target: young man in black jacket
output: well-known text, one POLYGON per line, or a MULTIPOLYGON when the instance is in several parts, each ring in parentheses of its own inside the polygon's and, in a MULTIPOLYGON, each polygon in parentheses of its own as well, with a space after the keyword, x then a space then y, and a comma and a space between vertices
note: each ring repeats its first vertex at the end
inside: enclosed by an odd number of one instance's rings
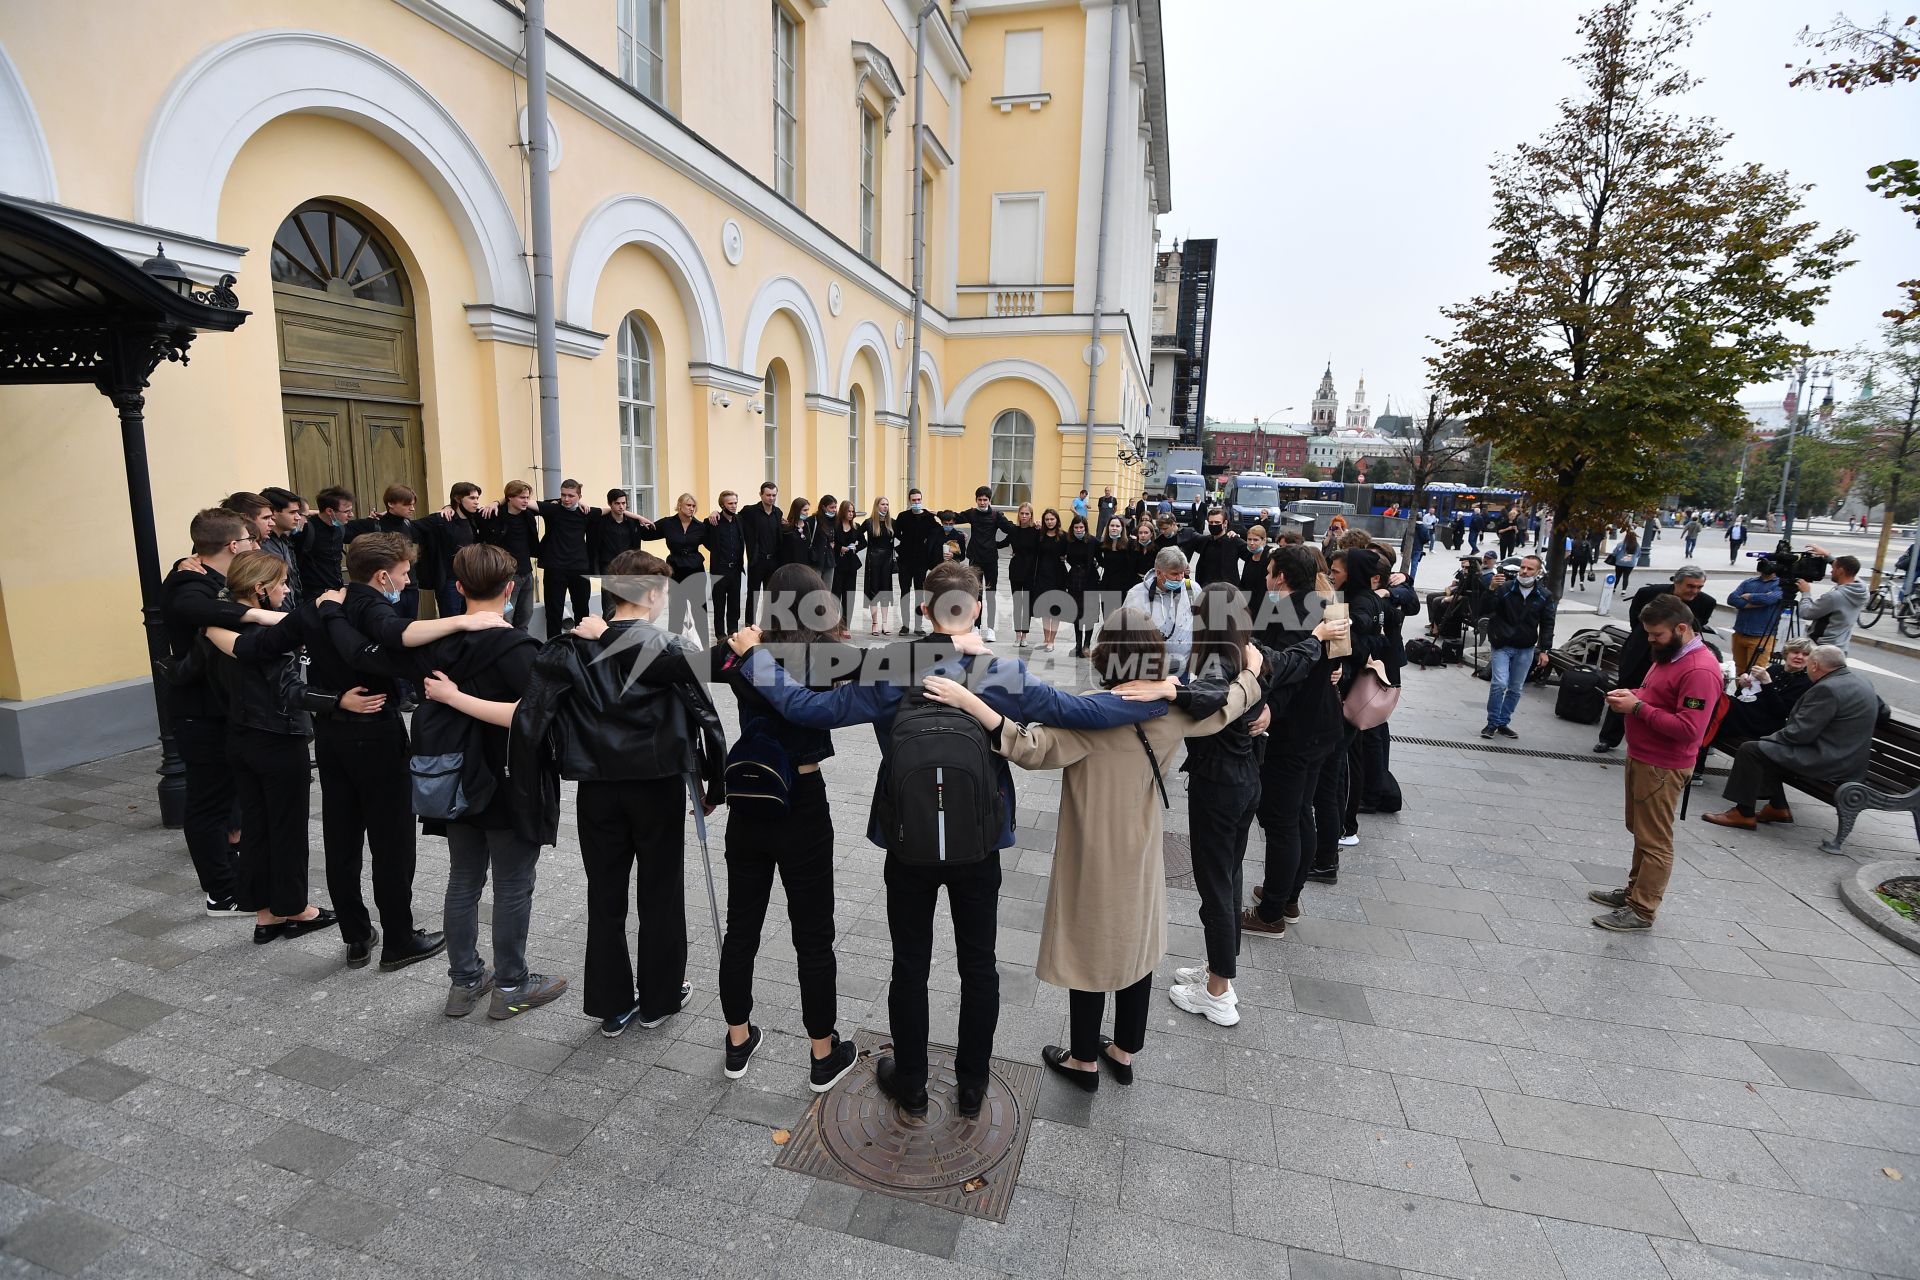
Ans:
POLYGON ((718 509, 710 515, 705 545, 707 549, 711 616, 723 636, 739 628, 741 614, 741 576, 744 569, 745 529, 740 520, 739 499, 736 491, 724 490, 718 496, 718 509))
POLYGON ((296 541, 304 522, 304 499, 284 487, 270 486, 261 490, 260 496, 268 503, 271 529, 261 544, 261 549, 281 560, 288 566, 288 593, 286 611, 291 611, 306 595, 296 541))
MULTIPOLYGON (((587 532, 590 573, 604 575, 615 558, 625 551, 639 549, 647 526, 628 511, 629 495, 624 489, 614 488, 607 491, 607 508, 589 518, 587 532)), ((602 601, 606 611, 610 614, 611 601, 602 601)))
POLYGON ((1206 536, 1184 548, 1196 551, 1195 580, 1202 589, 1216 582, 1238 583, 1247 555, 1247 549, 1239 534, 1228 528, 1227 511, 1222 507, 1215 507, 1206 516, 1206 536))
POLYGON ((778 502, 779 492, 776 482, 768 479, 759 487, 759 502, 742 510, 739 515, 744 537, 744 550, 747 568, 747 598, 745 608, 746 622, 753 623, 759 616, 759 597, 778 562, 782 515, 778 502))
POLYGON ((245 622, 273 625, 286 615, 274 611, 249 608, 233 601, 226 592, 225 572, 239 551, 258 549, 253 529, 243 516, 221 507, 199 511, 190 524, 193 554, 201 569, 175 568, 162 585, 162 608, 172 659, 166 695, 175 742, 185 766, 186 797, 184 837, 205 897, 207 915, 249 917, 255 913, 238 906, 238 850, 227 841, 236 797, 226 753, 227 713, 220 687, 208 679, 204 656, 194 657, 199 634, 207 627, 233 629, 245 622))
POLYGON ((345 528, 354 518, 354 495, 343 487, 331 486, 320 491, 316 498, 316 513, 304 522, 294 539, 303 584, 316 594, 344 586, 342 566, 345 542, 345 528))
POLYGON ((434 590, 438 617, 452 617, 464 612, 465 603, 454 582, 451 564, 458 552, 480 540, 482 522, 480 514, 481 487, 471 482, 458 482, 451 486, 448 507, 418 522, 418 585, 434 590))
POLYGON ((517 630, 528 630, 535 605, 533 582, 533 558, 539 539, 538 519, 532 509, 532 487, 524 481, 510 481, 504 486, 502 502, 482 509, 482 532, 486 542, 500 547, 515 559, 516 566, 512 594, 511 623, 517 630))
POLYGON ((570 599, 574 622, 586 617, 591 585, 588 577, 589 565, 586 536, 589 519, 599 512, 582 504, 580 481, 569 479, 562 482, 559 498, 539 501, 536 509, 544 527, 537 553, 543 575, 546 632, 550 640, 567 628, 566 605, 570 599))
POLYGON ((907 494, 907 508, 896 517, 895 524, 899 545, 896 567, 899 586, 901 617, 900 636, 907 636, 916 626, 917 597, 923 588, 927 571, 941 560, 940 548, 942 527, 940 519, 925 507, 921 489, 913 488, 907 494))
POLYGON ((999 572, 999 549, 1010 541, 1016 526, 1004 513, 994 511, 991 487, 983 485, 976 488, 974 507, 959 514, 960 525, 967 532, 966 559, 979 573, 984 597, 984 638, 991 643, 996 639, 994 624, 997 618, 997 587, 999 572))
MULTIPOLYGON (((347 543, 365 533, 376 532, 404 534, 418 548, 425 542, 425 535, 414 519, 418 498, 414 490, 405 484, 390 484, 383 493, 384 512, 376 517, 365 517, 349 522, 344 530, 347 543)), ((410 577, 394 609, 409 620, 419 617, 419 587, 410 577)))
POLYGON ((549 844, 558 833, 558 778, 578 780, 578 833, 587 877, 587 948, 582 1011, 600 1020, 603 1036, 618 1037, 633 1023, 653 1028, 684 1007, 692 992, 685 978, 687 947, 683 872, 684 822, 690 790, 705 780, 704 808, 709 813, 722 800, 726 745, 703 675, 689 666, 697 652, 655 624, 667 610, 671 583, 667 563, 642 550, 618 556, 602 584, 618 602, 612 625, 590 618, 541 650, 513 721, 512 778, 521 831, 549 844), (637 894, 638 931, 636 968, 625 938, 629 899, 637 894))
POLYGON ((408 622, 391 605, 408 576, 413 546, 399 534, 372 534, 357 537, 348 549, 346 598, 339 612, 324 611, 329 643, 308 646, 313 680, 318 687, 386 695, 378 712, 325 711, 314 714, 315 758, 321 786, 323 841, 328 887, 352 968, 366 965, 382 935, 374 928, 360 889, 363 845, 370 856, 374 897, 385 936, 379 967, 393 971, 440 953, 444 935, 415 928, 411 909, 417 849, 411 804, 408 733, 400 715, 402 676, 417 682, 428 673, 407 660, 406 651, 459 632, 507 626, 499 615, 457 612, 436 620, 408 622))

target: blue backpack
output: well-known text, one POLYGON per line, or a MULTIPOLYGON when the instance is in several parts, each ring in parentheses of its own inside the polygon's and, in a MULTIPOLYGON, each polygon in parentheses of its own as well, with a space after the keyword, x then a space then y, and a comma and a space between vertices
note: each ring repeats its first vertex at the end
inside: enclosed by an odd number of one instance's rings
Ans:
POLYGON ((793 791, 797 783, 797 771, 785 747, 774 734, 772 725, 765 716, 754 716, 743 723, 741 735, 728 752, 724 775, 726 802, 773 814, 783 814, 789 811, 793 791))

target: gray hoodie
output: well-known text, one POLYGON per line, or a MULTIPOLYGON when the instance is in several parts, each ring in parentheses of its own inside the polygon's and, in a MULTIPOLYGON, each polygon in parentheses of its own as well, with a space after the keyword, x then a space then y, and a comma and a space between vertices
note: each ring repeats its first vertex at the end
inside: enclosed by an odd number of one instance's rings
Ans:
POLYGON ((1837 584, 1819 597, 1803 597, 1800 606, 1801 615, 1808 625, 1808 635, 1817 643, 1831 644, 1847 649, 1857 620, 1870 595, 1866 583, 1856 579, 1846 584, 1837 584))

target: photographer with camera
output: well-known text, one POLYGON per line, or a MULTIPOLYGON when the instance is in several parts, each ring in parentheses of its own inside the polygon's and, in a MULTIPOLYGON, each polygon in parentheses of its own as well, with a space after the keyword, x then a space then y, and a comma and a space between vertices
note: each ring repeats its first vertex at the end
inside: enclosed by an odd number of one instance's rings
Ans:
POLYGON ((1800 617, 1806 622, 1808 638, 1817 644, 1830 644, 1847 650, 1862 609, 1868 600, 1867 586, 1858 580, 1860 565, 1858 557, 1844 555, 1827 560, 1823 548, 1809 545, 1808 552, 1795 565, 1800 617), (1819 561, 1822 570, 1830 563, 1833 588, 1816 599, 1809 598, 1812 583, 1819 575, 1800 572, 1812 561, 1819 561))
POLYGON ((1773 558, 1763 556, 1756 563, 1757 574, 1744 580, 1729 596, 1727 602, 1736 612, 1732 645, 1732 657, 1736 672, 1745 672, 1757 664, 1764 665, 1770 655, 1776 626, 1782 609, 1783 591, 1773 558))

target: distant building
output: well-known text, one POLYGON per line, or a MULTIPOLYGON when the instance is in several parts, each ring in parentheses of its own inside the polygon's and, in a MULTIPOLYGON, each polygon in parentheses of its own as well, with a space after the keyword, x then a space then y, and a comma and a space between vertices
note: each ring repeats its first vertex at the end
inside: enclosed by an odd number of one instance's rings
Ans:
POLYGON ((1338 425, 1337 418, 1340 406, 1329 364, 1324 373, 1311 405, 1311 427, 1315 434, 1332 433, 1338 425))
POLYGON ((1354 401, 1347 409, 1344 426, 1349 429, 1367 429, 1369 425, 1367 416, 1368 412, 1364 375, 1357 384, 1354 401))
POLYGON ((1204 422, 1212 302, 1217 240, 1188 240, 1156 255, 1152 320, 1148 438, 1150 450, 1199 445, 1204 422))
POLYGON ((1406 439, 1383 436, 1368 428, 1347 428, 1336 432, 1312 436, 1307 442, 1307 462, 1325 468, 1335 467, 1344 462, 1399 457, 1406 455, 1412 442, 1406 439))
POLYGON ((1299 475, 1308 460, 1308 430, 1301 425, 1209 422, 1204 430, 1204 464, 1208 474, 1228 475, 1240 472, 1258 472, 1279 475, 1299 475))

